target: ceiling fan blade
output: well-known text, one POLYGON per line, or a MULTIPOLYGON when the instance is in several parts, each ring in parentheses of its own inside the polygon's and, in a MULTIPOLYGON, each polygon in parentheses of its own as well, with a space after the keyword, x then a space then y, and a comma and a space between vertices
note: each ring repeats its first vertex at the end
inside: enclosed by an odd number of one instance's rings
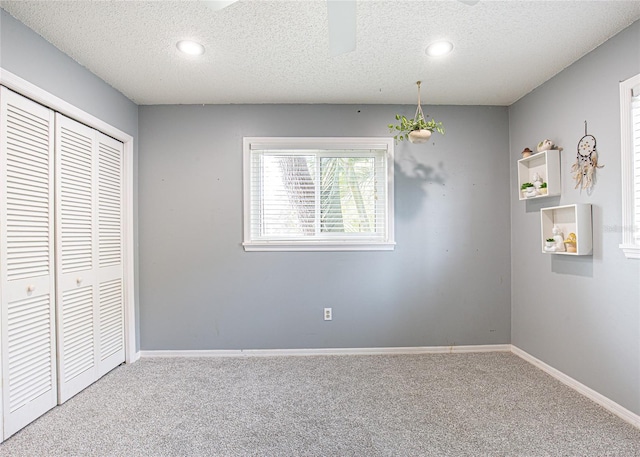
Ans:
POLYGON ((217 11, 222 9, 234 3, 239 0, 204 0, 205 4, 211 9, 214 11, 217 11))
POLYGON ((356 0, 327 0, 329 35, 329 52, 332 57, 350 52, 356 50, 356 0))

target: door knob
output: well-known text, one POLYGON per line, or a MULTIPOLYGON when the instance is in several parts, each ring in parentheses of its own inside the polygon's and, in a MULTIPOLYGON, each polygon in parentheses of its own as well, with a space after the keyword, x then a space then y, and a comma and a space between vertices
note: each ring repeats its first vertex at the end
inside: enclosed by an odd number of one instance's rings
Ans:
POLYGON ((33 292, 35 290, 36 286, 34 285, 28 285, 27 288, 27 292, 33 292))
POLYGON ((77 285, 80 285, 82 283, 83 279, 80 277, 79 276, 76 280, 77 285))

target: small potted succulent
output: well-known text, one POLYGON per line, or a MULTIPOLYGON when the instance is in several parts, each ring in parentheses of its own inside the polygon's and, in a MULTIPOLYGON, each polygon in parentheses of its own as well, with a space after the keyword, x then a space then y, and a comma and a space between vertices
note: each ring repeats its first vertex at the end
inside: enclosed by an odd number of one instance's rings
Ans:
POLYGON ((526 182, 521 185, 521 189, 522 195, 523 197, 528 198, 537 195, 537 192, 533 184, 534 183, 526 182))
POLYGON ((552 251, 555 245, 555 241, 554 238, 547 238, 545 242, 545 250, 547 251, 552 251))
POLYGON ((407 139, 413 143, 424 143, 429 139, 434 131, 444 135, 445 131, 442 122, 437 122, 432 118, 427 121, 419 112, 415 118, 409 119, 406 116, 397 114, 394 118, 400 122, 396 125, 392 124, 388 125, 391 133, 396 133, 393 138, 397 141, 402 141, 407 139))
POLYGON ((548 190, 547 187, 547 183, 545 182, 543 182, 538 190, 539 194, 542 195, 547 195, 548 190))

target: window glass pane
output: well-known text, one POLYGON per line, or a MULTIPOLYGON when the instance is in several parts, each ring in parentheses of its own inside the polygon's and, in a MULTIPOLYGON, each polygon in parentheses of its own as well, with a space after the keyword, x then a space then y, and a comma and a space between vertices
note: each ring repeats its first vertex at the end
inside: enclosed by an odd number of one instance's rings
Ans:
POLYGON ((285 155, 262 155, 262 178, 261 182, 262 192, 261 236, 275 236, 288 237, 311 236, 315 235, 315 185, 314 181, 315 169, 315 156, 285 155))
POLYGON ((375 160, 371 157, 332 157, 321 159, 321 232, 326 233, 334 232, 345 233, 370 233, 375 232, 376 195, 375 172, 375 160))

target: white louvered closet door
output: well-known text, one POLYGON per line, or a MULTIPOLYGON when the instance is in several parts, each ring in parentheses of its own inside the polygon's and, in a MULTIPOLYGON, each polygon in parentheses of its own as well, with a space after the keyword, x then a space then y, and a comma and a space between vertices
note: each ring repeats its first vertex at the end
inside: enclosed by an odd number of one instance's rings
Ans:
POLYGON ((58 366, 59 404, 64 402, 125 360, 123 284, 123 144, 69 118, 56 114, 56 240, 57 284, 58 366))
POLYGON ((124 271, 123 242, 124 238, 123 225, 123 144, 101 133, 97 133, 98 151, 97 197, 98 239, 97 271, 98 281, 98 325, 97 329, 98 341, 98 378, 125 361, 123 277, 124 271))
POLYGON ((95 330, 97 319, 97 280, 96 269, 97 227, 94 185, 96 178, 96 155, 95 130, 56 113, 56 241, 58 369, 58 402, 62 403, 92 383, 97 379, 97 336, 95 330))
POLYGON ((0 261, 0 272, 2 403, 2 419, 3 439, 7 438, 45 412, 57 404, 55 348, 55 333, 53 207, 53 148, 54 116, 52 111, 5 88, 0 86, 0 261))

